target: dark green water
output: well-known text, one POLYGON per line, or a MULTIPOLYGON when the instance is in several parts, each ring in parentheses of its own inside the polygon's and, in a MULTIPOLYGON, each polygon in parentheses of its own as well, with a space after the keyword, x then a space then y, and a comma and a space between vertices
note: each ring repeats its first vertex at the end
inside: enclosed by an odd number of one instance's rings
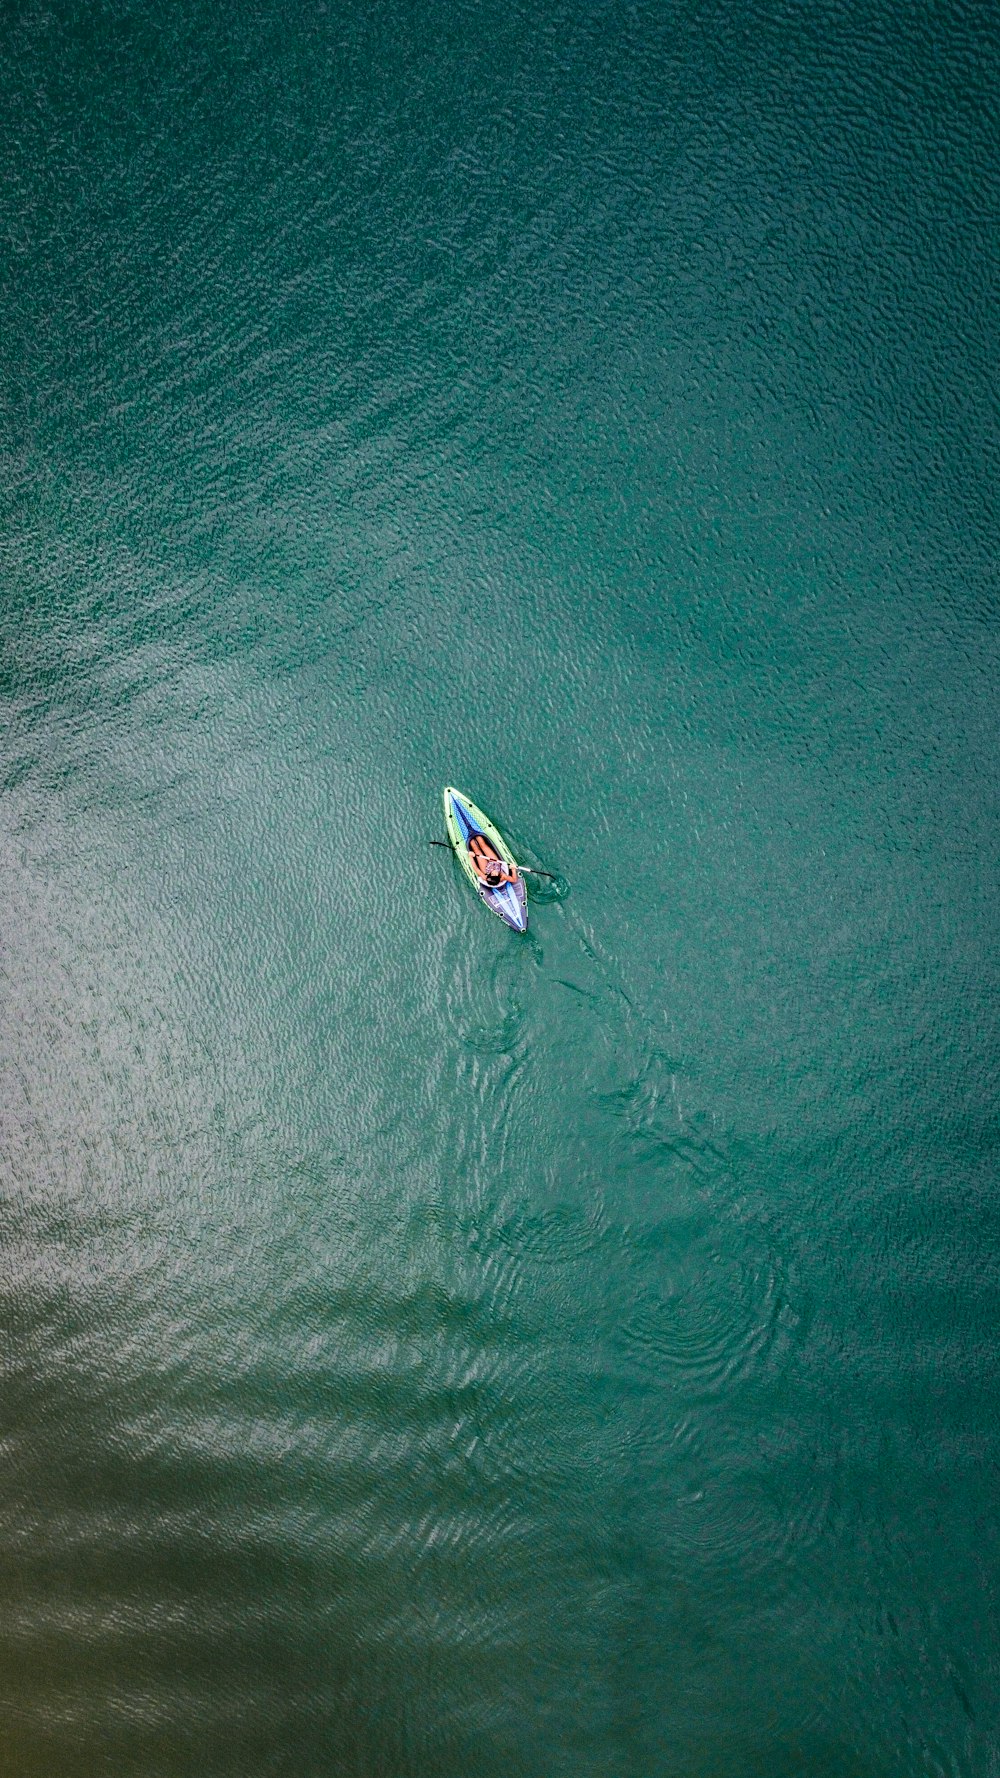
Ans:
POLYGON ((1 1778, 558 1778, 975 1778, 1000 1773, 1000 1488, 998 1074, 998 28, 987 6, 447 5, 30 4, 5 10, 0 158, 2 620, 0 1763, 1 1778), (445 781, 466 788, 564 889, 535 900, 524 941, 481 910, 432 837, 445 781))

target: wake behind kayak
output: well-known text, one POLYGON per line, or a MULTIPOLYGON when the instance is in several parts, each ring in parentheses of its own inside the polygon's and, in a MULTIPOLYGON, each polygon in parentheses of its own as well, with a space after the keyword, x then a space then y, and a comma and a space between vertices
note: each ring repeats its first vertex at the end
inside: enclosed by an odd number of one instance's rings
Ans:
POLYGON ((527 900, 525 885, 511 850, 492 822, 468 797, 451 787, 446 787, 443 794, 445 819, 449 840, 466 876, 483 902, 513 930, 522 933, 528 929, 527 900))

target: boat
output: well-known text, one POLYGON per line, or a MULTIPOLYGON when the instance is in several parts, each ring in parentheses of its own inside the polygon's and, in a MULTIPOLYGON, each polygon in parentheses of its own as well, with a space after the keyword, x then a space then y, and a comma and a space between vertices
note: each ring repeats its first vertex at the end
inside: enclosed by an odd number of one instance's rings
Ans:
POLYGON ((510 848, 490 819, 463 793, 446 786, 443 795, 445 819, 449 840, 466 876, 483 902, 512 930, 524 934, 528 925, 527 898, 524 881, 510 848), (504 867, 504 877, 499 887, 490 888, 485 873, 490 861, 498 858, 504 867))

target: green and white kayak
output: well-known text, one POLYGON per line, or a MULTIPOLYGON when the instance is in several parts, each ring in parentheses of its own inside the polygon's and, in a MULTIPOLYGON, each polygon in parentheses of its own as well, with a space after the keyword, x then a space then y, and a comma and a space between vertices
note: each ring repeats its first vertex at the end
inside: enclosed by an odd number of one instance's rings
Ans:
POLYGON ((528 922, 525 884, 510 848, 490 819, 467 796, 447 786, 443 792, 445 818, 449 840, 468 879, 484 903, 512 929, 521 933, 526 931, 528 922), (485 874, 491 860, 500 860, 503 866, 503 878, 498 887, 492 887, 487 883, 485 874))

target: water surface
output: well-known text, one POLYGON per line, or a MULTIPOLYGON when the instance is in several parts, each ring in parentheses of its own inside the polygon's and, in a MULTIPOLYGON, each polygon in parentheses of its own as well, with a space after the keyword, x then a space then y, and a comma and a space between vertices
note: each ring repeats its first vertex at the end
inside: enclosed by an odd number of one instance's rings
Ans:
POLYGON ((27 3, 7 19, 2 167, 2 1123, 0 1772, 13 1778, 246 1778, 258 1774, 473 1778, 873 1778, 998 1772, 997 1027, 996 28, 985 7, 610 5, 101 5, 27 3), (526 860, 558 874, 519 941, 479 907, 434 838, 446 781, 488 808, 526 860))

